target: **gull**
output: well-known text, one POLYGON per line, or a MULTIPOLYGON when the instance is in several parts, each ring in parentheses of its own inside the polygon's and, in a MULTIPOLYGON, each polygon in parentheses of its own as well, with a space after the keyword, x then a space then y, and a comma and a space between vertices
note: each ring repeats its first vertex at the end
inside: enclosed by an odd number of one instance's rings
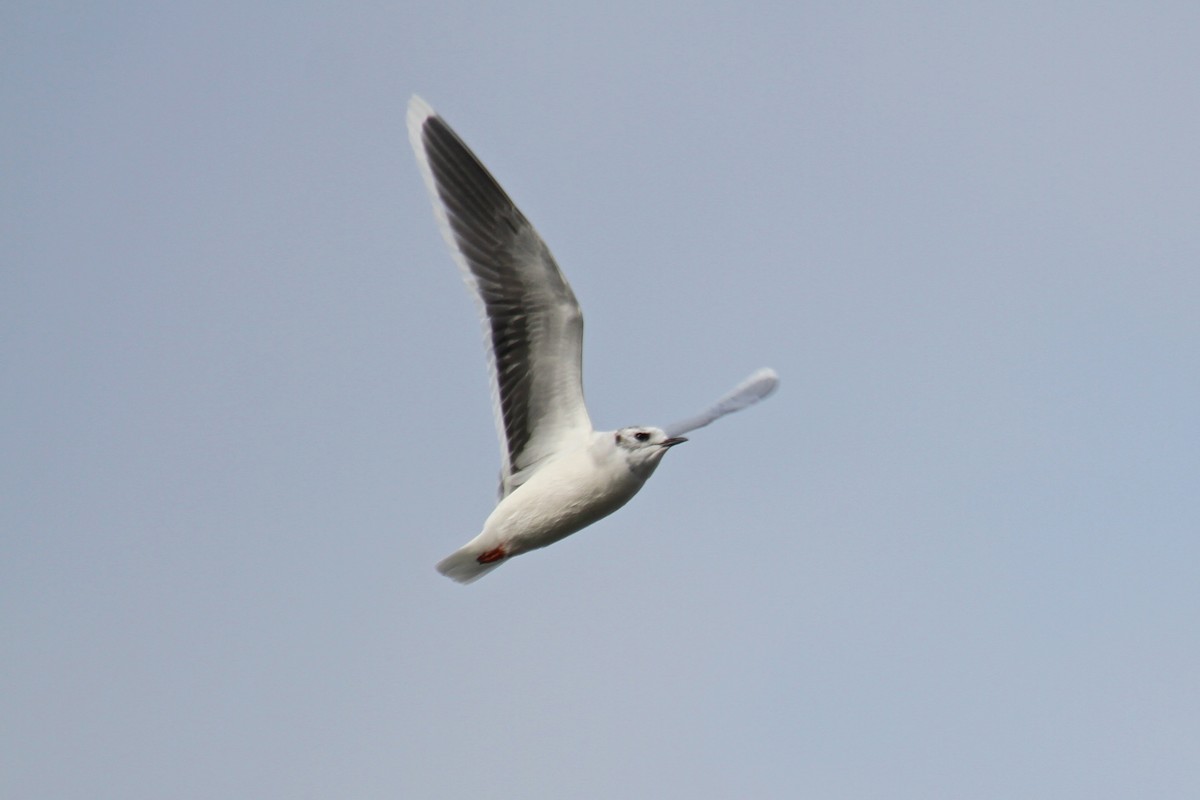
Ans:
POLYGON ((605 432, 594 431, 585 405, 582 386, 583 315, 574 294, 539 234, 476 156, 424 100, 414 94, 408 106, 407 123, 410 141, 434 206, 435 218, 479 306, 488 345, 493 405, 502 454, 499 500, 479 535, 435 565, 440 573, 460 583, 470 583, 516 556, 555 543, 621 508, 641 489, 669 449, 688 440, 683 435, 763 399, 777 387, 779 377, 772 369, 760 369, 704 412, 664 428, 633 426, 605 432))

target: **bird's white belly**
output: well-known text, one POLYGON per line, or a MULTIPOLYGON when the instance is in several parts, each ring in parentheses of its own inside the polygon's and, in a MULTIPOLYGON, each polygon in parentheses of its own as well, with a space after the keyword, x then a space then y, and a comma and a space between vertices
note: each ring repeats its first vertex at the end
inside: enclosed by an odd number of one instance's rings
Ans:
POLYGON ((626 469, 598 470, 594 461, 582 454, 567 457, 542 469, 500 503, 484 523, 484 535, 505 546, 511 556, 552 544, 612 513, 629 501, 644 484, 647 476, 640 476, 626 469))

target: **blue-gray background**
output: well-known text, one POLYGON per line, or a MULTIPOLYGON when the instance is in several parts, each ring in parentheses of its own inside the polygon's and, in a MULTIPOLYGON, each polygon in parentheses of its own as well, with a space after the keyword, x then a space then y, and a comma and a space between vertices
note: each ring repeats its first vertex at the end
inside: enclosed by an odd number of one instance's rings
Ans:
POLYGON ((0 794, 10 798, 459 797, 1182 798, 1200 797, 1200 312, 1200 8, 1184 3, 704 4, 226 3, 8 4, 0 11, 3 319, 0 794), (550 242, 588 312, 586 390, 596 425, 661 424, 697 410, 758 365, 776 366, 784 385, 771 401, 696 434, 623 512, 548 550, 524 557, 466 589, 436 575, 432 563, 476 533, 493 502, 498 462, 476 312, 439 237, 405 137, 405 102, 423 94, 482 156, 550 242))

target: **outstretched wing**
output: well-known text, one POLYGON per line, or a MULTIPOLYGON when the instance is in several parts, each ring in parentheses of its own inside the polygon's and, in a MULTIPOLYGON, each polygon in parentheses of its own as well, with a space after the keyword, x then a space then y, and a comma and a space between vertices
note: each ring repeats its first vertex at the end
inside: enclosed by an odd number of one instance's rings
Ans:
POLYGON ((741 410, 765 398, 777 388, 779 381, 777 373, 769 368, 763 368, 754 373, 704 412, 668 426, 665 430, 667 436, 674 437, 705 426, 725 415, 741 410))
POLYGON ((538 233, 479 160, 446 123, 420 98, 414 95, 409 104, 407 122, 411 144, 434 203, 435 216, 469 287, 478 301, 487 338, 495 417, 502 448, 501 498, 519 486, 545 458, 593 432, 582 391, 582 314, 573 292, 538 233))

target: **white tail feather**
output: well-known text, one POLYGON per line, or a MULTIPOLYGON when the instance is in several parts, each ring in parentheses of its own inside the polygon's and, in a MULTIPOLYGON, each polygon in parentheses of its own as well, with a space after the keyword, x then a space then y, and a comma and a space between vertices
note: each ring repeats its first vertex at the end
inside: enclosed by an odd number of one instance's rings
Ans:
POLYGON ((478 562, 478 557, 483 551, 472 542, 466 545, 442 560, 436 565, 436 569, 443 575, 465 585, 476 580, 502 564, 504 560, 484 564, 478 562))

